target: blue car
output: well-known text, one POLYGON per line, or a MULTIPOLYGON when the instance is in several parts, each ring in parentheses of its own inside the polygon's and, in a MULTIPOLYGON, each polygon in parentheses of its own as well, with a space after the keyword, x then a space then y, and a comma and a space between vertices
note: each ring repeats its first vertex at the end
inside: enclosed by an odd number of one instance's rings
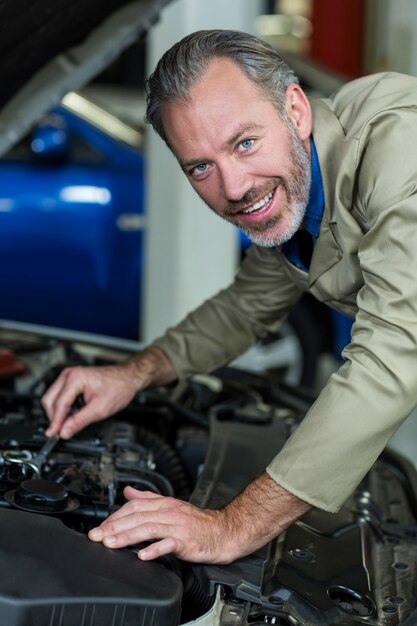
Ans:
POLYGON ((2 159, 0 170, 0 285, 2 292, 0 318, 35 323, 119 337, 137 339, 140 316, 140 283, 143 259, 144 197, 144 160, 140 133, 77 94, 69 94, 61 106, 48 115, 34 130, 2 159))

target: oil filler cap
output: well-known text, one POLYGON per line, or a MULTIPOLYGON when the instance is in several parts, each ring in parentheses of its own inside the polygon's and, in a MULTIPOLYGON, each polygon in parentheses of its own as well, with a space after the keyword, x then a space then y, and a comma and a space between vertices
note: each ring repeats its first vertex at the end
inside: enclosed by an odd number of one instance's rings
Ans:
POLYGON ((46 514, 52 514, 74 511, 80 505, 75 498, 71 498, 68 491, 65 486, 50 480, 44 479, 31 479, 23 481, 14 491, 10 491, 5 494, 5 499, 11 504, 17 508, 32 512, 40 512, 46 514))

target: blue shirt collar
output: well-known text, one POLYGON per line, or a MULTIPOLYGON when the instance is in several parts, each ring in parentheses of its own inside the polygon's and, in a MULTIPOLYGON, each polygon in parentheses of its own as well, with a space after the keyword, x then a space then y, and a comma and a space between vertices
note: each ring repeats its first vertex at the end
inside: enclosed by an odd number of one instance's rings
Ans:
POLYGON ((311 155, 311 181, 310 185, 309 198, 303 222, 305 226, 305 230, 300 230, 295 233, 293 237, 282 245, 281 250, 292 263, 304 271, 308 271, 311 259, 312 247, 319 235, 320 227, 324 210, 324 191, 318 157, 312 136, 310 139, 311 155), (305 237, 306 233, 310 234, 312 238, 310 242, 306 242, 305 237))
POLYGON ((324 210, 324 192, 322 179, 318 157, 313 138, 310 138, 311 158, 311 181, 309 199, 304 219, 304 223, 307 230, 312 236, 314 240, 318 237, 324 210))

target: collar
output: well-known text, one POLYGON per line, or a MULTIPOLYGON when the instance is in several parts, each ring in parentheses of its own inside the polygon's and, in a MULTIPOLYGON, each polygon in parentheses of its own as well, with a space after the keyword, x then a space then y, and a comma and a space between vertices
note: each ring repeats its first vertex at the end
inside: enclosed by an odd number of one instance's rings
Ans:
POLYGON ((313 138, 310 138, 311 156, 311 181, 310 185, 309 198, 303 222, 306 228, 298 230, 291 239, 284 243, 281 248, 282 251, 289 261, 304 271, 309 271, 314 244, 318 237, 323 216, 324 210, 324 192, 322 178, 317 154, 313 138))
POLYGON ((304 219, 304 223, 307 230, 312 236, 315 241, 318 237, 324 210, 324 193, 322 177, 317 153, 313 137, 310 137, 311 159, 311 180, 309 198, 304 219))

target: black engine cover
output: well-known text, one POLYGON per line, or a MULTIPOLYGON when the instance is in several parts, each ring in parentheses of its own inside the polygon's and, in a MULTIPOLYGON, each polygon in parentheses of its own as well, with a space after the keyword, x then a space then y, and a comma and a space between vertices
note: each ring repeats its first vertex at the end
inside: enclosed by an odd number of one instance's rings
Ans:
POLYGON ((177 626, 181 611, 182 581, 160 563, 141 563, 134 553, 126 550, 113 551, 91 542, 82 534, 66 527, 59 519, 6 509, 0 511, 0 607, 1 623, 8 626, 83 626, 136 626, 143 624, 147 626, 177 626))

